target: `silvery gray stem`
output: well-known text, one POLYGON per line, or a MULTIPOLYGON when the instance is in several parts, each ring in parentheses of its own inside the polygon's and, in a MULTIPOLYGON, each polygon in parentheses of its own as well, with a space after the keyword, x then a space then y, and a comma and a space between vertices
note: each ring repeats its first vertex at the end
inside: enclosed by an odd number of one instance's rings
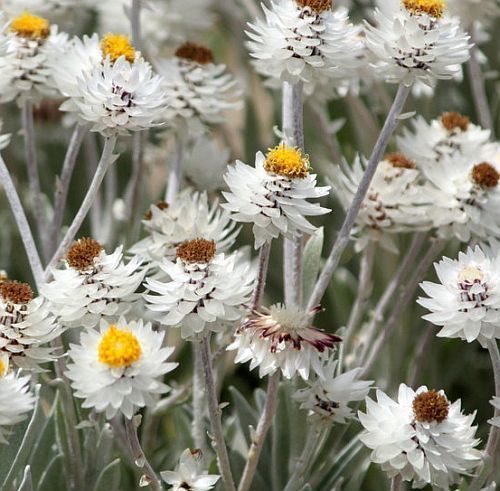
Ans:
POLYGON ((182 178, 182 165, 184 157, 184 142, 178 135, 175 142, 175 158, 174 163, 172 167, 169 172, 165 201, 169 204, 172 203, 179 191, 182 178))
POLYGON ((142 49, 141 24, 140 15, 141 17, 142 0, 132 0, 131 8, 130 13, 131 31, 132 35, 132 43, 137 50, 141 51, 142 49))
POLYGON ((257 277, 250 310, 251 312, 258 308, 261 302, 265 287, 267 276, 270 255, 271 243, 267 242, 260 248, 259 254, 259 261, 257 277))
POLYGON ((391 486, 390 490, 393 491, 400 491, 402 488, 402 477, 399 475, 398 475, 391 479, 391 486))
POLYGON ((366 169, 360 184, 354 197, 337 238, 333 245, 328 258, 315 286, 308 303, 308 310, 319 304, 329 284, 343 252, 349 243, 351 231, 354 225, 360 209, 378 165, 388 144, 389 140, 395 129, 398 123, 398 118, 402 111, 405 103, 410 92, 411 88, 403 85, 399 85, 398 90, 389 113, 371 155, 366 169))
MULTIPOLYGON (((491 360, 494 377, 495 389, 495 393, 496 397, 500 397, 500 354, 496 339, 488 340, 487 346, 491 360)), ((493 459, 498 459, 498 449, 500 442, 500 428, 491 425, 490 431, 486 447, 486 453, 493 459)), ((495 409, 494 417, 500 416, 500 409, 495 409)), ((495 462, 493 462, 493 468, 495 468, 495 462)))
POLYGON ((207 443, 206 437, 205 418, 206 399, 205 388, 203 381, 203 367, 200 350, 196 349, 195 343, 193 346, 194 365, 193 374, 193 385, 192 392, 193 410, 192 433, 195 447, 202 450, 204 456, 206 455, 207 443))

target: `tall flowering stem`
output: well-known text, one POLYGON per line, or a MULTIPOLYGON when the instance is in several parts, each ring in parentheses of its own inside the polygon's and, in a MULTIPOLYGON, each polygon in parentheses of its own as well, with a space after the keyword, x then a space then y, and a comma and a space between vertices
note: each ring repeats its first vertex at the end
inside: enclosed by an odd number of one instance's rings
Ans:
MULTIPOLYGON (((496 339, 492 339, 488 343, 487 347, 490 355, 493 370, 495 387, 495 393, 496 397, 500 397, 500 354, 496 339)), ((498 459, 498 448, 500 444, 500 429, 497 427, 492 425, 490 429, 490 433, 487 441, 486 452, 492 459, 498 459)), ((500 416, 500 410, 496 409, 495 412, 495 417, 500 416)), ((495 468, 495 462, 493 462, 493 468, 495 468)))
POLYGON ((362 204, 378 165, 388 144, 390 138, 397 126, 399 117, 410 92, 411 88, 404 85, 400 84, 394 100, 381 132, 374 147, 366 168, 366 170, 346 216, 338 236, 332 247, 331 251, 308 302, 308 309, 312 308, 320 302, 329 284, 333 274, 340 260, 342 254, 349 242, 351 231, 354 225, 362 204))
POLYGON ((257 277, 253 296, 252 301, 251 311, 255 310, 260 305, 264 291, 267 277, 271 245, 268 241, 261 248, 259 254, 259 261, 257 277))
POLYGON ((175 158, 173 166, 170 170, 168 178, 165 200, 168 203, 172 203, 180 189, 180 185, 182 178, 182 164, 184 157, 184 144, 179 135, 178 137, 177 135, 175 143, 175 158))

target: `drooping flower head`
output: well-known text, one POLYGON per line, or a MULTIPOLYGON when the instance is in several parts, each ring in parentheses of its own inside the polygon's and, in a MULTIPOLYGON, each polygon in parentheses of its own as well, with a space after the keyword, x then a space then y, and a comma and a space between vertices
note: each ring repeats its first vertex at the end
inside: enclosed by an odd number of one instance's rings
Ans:
POLYGON ((255 247, 259 248, 265 243, 281 235, 289 237, 296 231, 312 233, 317 229, 303 217, 328 213, 330 210, 308 202, 307 198, 317 198, 328 195, 330 187, 316 187, 316 175, 310 173, 311 168, 308 156, 303 154, 300 149, 289 147, 283 143, 268 151, 266 156, 260 152, 257 153, 255 167, 249 166, 239 161, 233 166, 229 167, 225 177, 230 192, 222 192, 228 202, 222 206, 231 211, 234 220, 253 224, 253 230, 255 237, 255 247))
POLYGON ((328 355, 340 338, 330 333, 325 332, 311 325, 311 319, 321 308, 316 308, 307 313, 296 307, 285 308, 280 304, 272 306, 268 311, 256 312, 243 322, 236 332, 234 342, 226 349, 231 350, 237 350, 235 363, 245 363, 250 361, 250 371, 259 366, 259 377, 281 370, 284 376, 289 379, 298 373, 304 380, 308 380, 311 369, 321 377, 323 373, 321 363, 328 355))
POLYGON ((371 460, 380 465, 390 478, 399 475, 406 481, 411 481, 415 487, 422 487, 428 484, 445 489, 458 482, 460 475, 468 473, 481 462, 481 452, 475 449, 479 442, 475 437, 476 426, 472 426, 475 414, 467 415, 462 414, 460 399, 452 404, 442 391, 429 390, 424 385, 415 391, 401 383, 399 389, 398 398, 396 402, 378 389, 376 395, 377 401, 366 398, 366 413, 359 412, 358 416, 365 430, 360 436, 361 441, 372 450, 371 460))
POLYGON ((142 320, 127 322, 123 317, 114 325, 101 320, 100 331, 90 330, 82 333, 79 345, 72 344, 68 354, 72 361, 67 368, 66 375, 71 381, 75 396, 83 399, 82 408, 93 408, 98 412, 105 412, 107 420, 114 417, 117 413, 121 413, 130 420, 138 408, 154 404, 154 395, 166 393, 170 388, 161 381, 164 375, 177 367, 177 363, 166 362, 175 349, 170 347, 162 347, 164 332, 154 331, 149 323, 143 324, 142 320))

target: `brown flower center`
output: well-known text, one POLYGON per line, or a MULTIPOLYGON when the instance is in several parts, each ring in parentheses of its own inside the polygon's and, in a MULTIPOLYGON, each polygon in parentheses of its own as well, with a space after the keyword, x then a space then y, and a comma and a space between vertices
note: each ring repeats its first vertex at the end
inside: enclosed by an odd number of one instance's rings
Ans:
POLYGON ((441 115, 441 122, 448 132, 452 132, 457 129, 462 131, 466 131, 470 124, 470 120, 468 117, 464 116, 457 112, 446 112, 441 115))
POLYGON ((189 42, 184 42, 175 52, 176 57, 192 61, 201 64, 208 64, 214 62, 214 57, 212 51, 208 48, 202 45, 195 43, 189 42))
POLYGON ((0 283, 0 294, 5 301, 11 302, 15 304, 26 304, 30 302, 33 298, 33 292, 31 288, 28 284, 15 281, 11 280, 7 280, 0 283))
POLYGON ((301 8, 308 7, 312 10, 318 13, 321 13, 328 10, 331 10, 332 6, 332 0, 296 0, 296 2, 301 8))
MULTIPOLYGON (((164 210, 168 208, 169 206, 169 204, 164 201, 161 201, 153 205, 157 208, 161 210, 164 210)), ((152 212, 153 211, 149 210, 145 213, 144 218, 146 220, 151 220, 152 218, 152 212)))
POLYGON ((417 14, 422 14, 424 13, 436 18, 442 17, 446 6, 445 0, 403 0, 403 5, 409 12, 417 14))
POLYGON ((474 182, 483 188, 491 188, 496 187, 500 179, 500 175, 496 169, 491 164, 486 162, 482 162, 482 163, 475 165, 472 171, 472 178, 474 182))
POLYGON ((391 163, 394 167, 408 169, 415 169, 416 167, 415 162, 408 158, 402 153, 391 153, 387 155, 383 159, 391 163))
POLYGON ((429 423, 434 422, 441 423, 448 417, 449 409, 449 402, 445 396, 432 389, 431 391, 424 392, 416 396, 413 402, 413 408, 415 419, 416 421, 429 423))
POLYGON ((216 250, 216 246, 215 241, 199 238, 193 240, 187 241, 178 246, 176 250, 176 256, 185 262, 208 263, 214 258, 216 250))
POLYGON ((103 249, 103 248, 96 240, 89 238, 81 238, 73 243, 67 254, 66 259, 70 267, 78 271, 84 271, 93 267, 95 258, 97 258, 103 249))

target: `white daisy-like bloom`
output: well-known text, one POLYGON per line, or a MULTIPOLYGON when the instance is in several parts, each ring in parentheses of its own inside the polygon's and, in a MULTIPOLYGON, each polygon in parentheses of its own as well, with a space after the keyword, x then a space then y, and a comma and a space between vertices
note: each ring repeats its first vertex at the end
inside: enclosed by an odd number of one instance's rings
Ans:
POLYGON ((56 324, 54 317, 50 313, 49 308, 42 297, 35 297, 31 288, 28 284, 6 279, 0 282, 0 353, 6 354, 15 366, 35 371, 42 371, 39 364, 55 359, 52 347, 44 346, 61 334, 62 328, 56 324))
POLYGON ((265 19, 249 23, 250 30, 246 32, 250 39, 248 46, 257 71, 266 76, 294 83, 301 81, 313 86, 318 82, 328 85, 328 79, 344 77, 359 64, 358 55, 364 46, 359 35, 361 28, 353 26, 349 21, 347 9, 341 8, 332 11, 332 0, 273 0, 268 8, 263 5, 265 19))
POLYGON ((206 192, 200 193, 186 189, 177 195, 173 203, 159 202, 151 206, 144 218, 143 223, 147 236, 131 247, 129 252, 141 257, 154 268, 158 269, 158 263, 164 259, 175 261, 177 247, 187 241, 200 237, 215 241, 218 252, 224 252, 230 248, 234 242, 239 231, 235 223, 230 217, 228 212, 220 208, 217 201, 210 204, 206 192))
POLYGON ((106 418, 110 419, 120 412, 130 420, 139 408, 154 405, 154 395, 168 393, 169 387, 161 381, 164 375, 175 369, 179 363, 166 362, 175 349, 171 347, 162 347, 165 333, 153 330, 150 323, 144 324, 142 320, 127 322, 122 316, 116 324, 110 324, 101 320, 100 331, 94 330, 85 331, 81 335, 80 344, 71 344, 68 354, 72 361, 68 366, 65 374, 71 381, 75 397, 84 399, 81 407, 94 409, 98 412, 105 412, 106 418))
POLYGON ((241 94, 237 81, 227 70, 225 65, 215 63, 212 51, 208 48, 202 45, 190 42, 186 42, 176 49, 174 58, 161 60, 156 67, 163 78, 163 85, 167 98, 167 107, 165 111, 165 119, 179 130, 191 130, 199 134, 207 124, 216 124, 224 121, 225 112, 241 109, 242 105, 241 94))
POLYGON ((67 253, 63 268, 56 268, 52 270, 53 280, 42 286, 41 290, 42 294, 49 302, 49 307, 62 325, 66 327, 76 327, 93 328, 99 325, 100 319, 115 320, 131 311, 141 300, 141 296, 135 292, 142 283, 145 273, 141 268, 141 260, 135 257, 125 264, 123 260, 123 246, 118 247, 112 254, 107 254, 104 249, 97 241, 87 238, 83 238, 74 242, 67 253))
POLYGON ((216 252, 216 243, 212 240, 199 238, 185 242, 177 247, 175 261, 166 259, 158 265, 171 281, 163 281, 147 278, 146 285, 152 293, 145 295, 147 306, 153 313, 161 324, 168 326, 181 327, 182 338, 190 338, 207 330, 218 332, 224 329, 228 322, 237 321, 244 316, 244 307, 248 304, 253 287, 254 275, 248 261, 243 261, 238 253, 227 255, 216 252))
POLYGON ((468 117, 456 112, 445 112, 438 118, 427 123, 422 116, 418 116, 413 120, 411 129, 405 128, 402 133, 397 139, 398 148, 410 158, 415 161, 418 167, 423 169, 434 166, 446 157, 452 157, 459 155, 472 161, 477 162, 492 152, 493 144, 489 143, 491 132, 471 123, 468 117))
POLYGON ((219 475, 208 474, 207 470, 203 466, 202 450, 196 449, 187 449, 181 453, 178 465, 174 471, 164 471, 160 473, 161 477, 170 487, 169 489, 173 491, 208 491, 212 489, 220 478, 219 475))
MULTIPOLYGON (((432 223, 427 216, 429 210, 430 200, 427 194, 427 186, 422 183, 422 175, 414 162, 401 153, 393 153, 385 156, 379 164, 362 205, 352 234, 356 239, 356 250, 363 250, 370 241, 379 242, 381 246, 393 252, 397 252, 397 248, 390 234, 431 229, 432 223)), ((363 177, 366 166, 366 160, 357 156, 351 167, 344 161, 339 168, 334 168, 331 174, 336 193, 344 209, 348 209, 363 177)))
POLYGON ((375 25, 365 24, 366 43, 378 59, 373 66, 389 83, 400 83, 409 86, 418 80, 433 87, 438 79, 452 79, 460 70, 460 65, 469 59, 469 36, 462 32, 457 18, 451 17, 445 11, 445 0, 403 0, 390 11, 376 10, 374 16, 375 25))
POLYGON ((17 375, 12 371, 9 372, 9 361, 8 356, 3 353, 0 356, 0 443, 8 443, 6 435, 10 427, 26 419, 28 414, 34 407, 35 399, 29 388, 30 377, 21 377, 17 375))
POLYGON ((471 342, 477 339, 482 343, 500 337, 500 256, 490 257, 484 253, 481 247, 477 246, 473 249, 469 248, 466 253, 460 252, 457 261, 445 257, 439 262, 434 265, 440 284, 426 281, 420 284, 423 291, 427 294, 428 298, 420 297, 417 302, 432 313, 422 316, 426 320, 443 328, 438 332, 438 337, 460 338, 471 342))
POLYGON ((59 94, 54 90, 49 67, 50 60, 56 57, 63 56, 68 43, 68 34, 58 32, 57 26, 51 24, 45 19, 25 12, 19 16, 14 18, 5 26, 0 34, 0 102, 8 102, 14 100, 20 105, 29 100, 37 102, 43 97, 49 97, 56 98, 59 94))
POLYGON ((266 157, 261 151, 256 154, 255 168, 237 160, 235 166, 229 166, 225 178, 230 191, 222 193, 228 203, 221 205, 233 213, 232 218, 237 221, 245 223, 252 223, 256 249, 280 235, 291 237, 297 230, 311 235, 317 229, 304 217, 327 214, 331 211, 315 203, 311 203, 306 200, 329 195, 330 186, 320 187, 316 185, 317 176, 309 173, 311 169, 308 156, 303 154, 299 149, 287 146, 283 143, 268 151, 266 157))
POLYGON ((309 379, 311 370, 320 377, 324 377, 322 363, 328 358, 336 343, 342 340, 339 337, 321 330, 311 325, 311 319, 322 309, 318 307, 307 313, 298 307, 285 308, 280 303, 260 312, 255 312, 237 329, 233 343, 228 346, 227 350, 237 350, 235 363, 245 363, 250 361, 250 371, 259 366, 259 374, 261 378, 280 370, 285 378, 290 379, 298 374, 305 380, 309 379))
POLYGON ((404 384, 400 384, 397 401, 393 400, 380 390, 376 392, 376 401, 366 397, 366 413, 358 412, 359 419, 365 430, 360 436, 360 440, 372 450, 371 457, 372 462, 379 464, 389 477, 401 476, 404 481, 412 481, 414 487, 422 487, 428 484, 447 490, 449 486, 458 482, 460 475, 471 472, 481 461, 482 453, 475 448, 479 442, 475 437, 476 427, 472 425, 476 413, 467 416, 462 413, 460 400, 450 404, 443 391, 428 390, 424 385, 415 391, 404 384))
MULTIPOLYGON (((497 412, 500 411, 500 397, 494 397, 491 399, 490 404, 494 407, 497 412)), ((488 423, 499 428, 500 428, 500 416, 495 416, 489 420, 488 419, 488 423)))
POLYGON ((323 377, 316 376, 313 380, 307 380, 307 388, 298 390, 294 395, 294 399, 301 403, 301 408, 337 423, 344 424, 354 417, 354 414, 349 406, 350 402, 355 402, 363 400, 367 396, 373 381, 368 381, 358 380, 363 368, 358 368, 336 375, 338 360, 330 359, 323 366, 323 377))

